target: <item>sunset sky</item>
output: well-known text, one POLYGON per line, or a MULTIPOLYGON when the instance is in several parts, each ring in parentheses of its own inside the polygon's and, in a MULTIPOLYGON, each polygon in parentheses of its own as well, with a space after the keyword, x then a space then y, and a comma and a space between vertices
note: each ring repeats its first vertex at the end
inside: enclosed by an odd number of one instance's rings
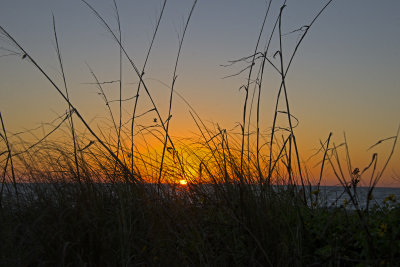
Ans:
MULTIPOLYGON (((380 152, 379 161, 383 162, 390 151, 393 140, 385 142, 375 150, 366 150, 381 139, 395 135, 400 122, 400 1, 396 0, 334 0, 311 28, 300 47, 287 78, 288 93, 291 111, 301 122, 295 130, 302 158, 307 160, 332 131, 335 144, 343 143, 343 133, 346 133, 353 165, 361 169, 368 165, 373 152, 380 152)), ((254 51, 268 2, 264 0, 199 0, 195 9, 186 34, 178 67, 175 89, 189 102, 206 123, 217 123, 223 128, 232 129, 242 121, 244 90, 238 90, 246 81, 248 71, 230 78, 223 78, 236 73, 246 66, 243 62, 223 68, 230 61, 251 55, 254 51)), ((102 82, 119 80, 119 48, 106 29, 82 1, 40 0, 2 0, 0 7, 0 23, 49 74, 58 84, 62 84, 55 48, 52 21, 54 15, 72 103, 94 125, 107 115, 104 103, 98 95, 88 64, 102 82)), ((19 56, 7 56, 14 47, 0 34, 0 109, 10 133, 36 127, 42 122, 48 122, 66 111, 67 105, 31 63, 19 56)), ((155 43, 146 68, 145 80, 164 118, 167 119, 170 89, 163 84, 171 85, 178 43, 193 1, 185 0, 168 0, 155 43)), ((124 45, 136 65, 141 70, 163 1, 159 0, 118 0, 124 45)), ((328 1, 318 0, 288 0, 282 19, 282 33, 289 33, 311 22, 313 18, 328 1)), ((261 96, 261 131, 267 134, 271 126, 275 102, 280 80, 276 72, 268 65, 264 78, 261 96)), ((185 103, 175 95, 172 108, 171 131, 175 136, 185 137, 198 132, 185 103)), ((397 148, 380 186, 400 186, 400 147, 397 148)), ((138 78, 125 59, 123 77, 123 97, 128 98, 135 94, 138 78)), ((113 27, 117 29, 115 11, 111 0, 88 0, 113 27)), ((283 1, 273 1, 260 47, 264 47, 283 1)), ((296 32, 283 36, 284 49, 289 57, 302 33, 296 32)), ((104 86, 110 99, 118 99, 118 84, 104 86)), ((272 58, 278 47, 278 39, 274 36, 268 57, 279 66, 278 57, 272 58)), ((150 109, 148 99, 143 92, 139 114, 150 109)), ((155 115, 150 114, 141 118, 142 124, 151 124, 155 115)), ((129 114, 132 102, 126 102, 124 106, 129 114)), ((338 184, 331 177, 325 184, 338 184)))

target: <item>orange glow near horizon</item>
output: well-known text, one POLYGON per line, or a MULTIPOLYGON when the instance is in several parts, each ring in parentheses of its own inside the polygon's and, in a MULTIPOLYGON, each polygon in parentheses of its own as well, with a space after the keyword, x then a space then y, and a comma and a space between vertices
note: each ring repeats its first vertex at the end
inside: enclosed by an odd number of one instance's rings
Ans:
MULTIPOLYGON (((212 178, 224 179, 223 168, 226 164, 228 176, 232 178, 236 177, 235 172, 235 167, 240 165, 240 154, 231 148, 235 147, 234 137, 228 136, 229 141, 233 140, 230 144, 232 155, 229 155, 230 162, 223 161, 224 154, 218 154, 218 144, 211 150, 200 143, 193 142, 194 138, 173 136, 176 143, 176 151, 166 150, 163 166, 163 174, 160 183, 169 183, 184 187, 188 185, 188 179, 192 184, 213 182, 212 178)), ((130 168, 131 160, 133 160, 134 167, 133 171, 139 173, 144 182, 157 183, 159 174, 163 144, 159 141, 149 140, 147 147, 142 145, 138 139, 135 145, 134 158, 129 155, 129 140, 123 139, 121 143, 124 153, 119 154, 120 159, 130 168)), ((74 166, 73 158, 63 158, 65 162, 59 160, 61 155, 57 149, 52 150, 52 145, 60 144, 62 137, 66 140, 62 151, 73 155, 73 146, 69 138, 59 134, 56 139, 60 143, 52 143, 51 139, 43 143, 44 150, 35 151, 35 159, 41 159, 29 165, 37 167, 37 177, 42 182, 46 181, 43 174, 49 171, 55 175, 50 180, 55 181, 59 174, 69 172, 73 173, 75 169, 69 166, 74 166), (54 156, 48 158, 50 154, 54 156)), ((306 160, 302 164, 302 175, 306 182, 315 185, 319 182, 323 154, 321 150, 315 157, 308 158, 307 149, 303 148, 306 160)), ((113 171, 116 163, 107 154, 102 159, 99 155, 102 148, 96 142, 81 153, 87 165, 91 165, 93 169, 106 167, 113 171)), ((330 161, 326 161, 321 181, 321 185, 333 186, 340 185, 339 180, 334 175, 330 161)), ((393 170, 388 168, 384 176, 379 182, 378 186, 393 187, 399 187, 399 180, 391 180, 392 176, 396 177, 393 170)), ((355 151, 351 158, 352 170, 356 168, 363 169, 370 163, 370 158, 364 159, 355 151)), ((286 178, 287 170, 284 163, 280 161, 276 164, 274 173, 277 178, 276 184, 284 183, 286 178)), ((338 152, 346 182, 350 180, 349 169, 346 162, 344 147, 339 147, 338 152)), ((268 157, 268 150, 264 148, 262 152, 261 168, 265 179, 268 174, 268 157)), ((372 170, 371 168, 362 176, 359 186, 368 186, 372 170)), ((99 173, 95 182, 109 182, 108 173, 99 173)), ((15 158, 14 164, 20 172, 24 173, 24 165, 15 158)), ((299 177, 296 162, 292 162, 294 174, 294 178, 299 177)), ((375 151, 387 156, 389 147, 384 147, 380 150, 375 151)), ((258 173, 253 170, 248 177, 252 177, 256 182, 258 173)), ((382 168, 384 162, 377 165, 378 169, 382 168)), ((337 170, 336 161, 331 160, 337 170)), ((251 158, 249 162, 255 162, 255 158, 251 158)), ((273 161, 278 156, 274 154, 273 161)), ((215 142, 220 141, 214 137, 215 142)), ((300 179, 295 182, 300 184, 300 179)), ((21 181, 25 179, 16 179, 21 181)))

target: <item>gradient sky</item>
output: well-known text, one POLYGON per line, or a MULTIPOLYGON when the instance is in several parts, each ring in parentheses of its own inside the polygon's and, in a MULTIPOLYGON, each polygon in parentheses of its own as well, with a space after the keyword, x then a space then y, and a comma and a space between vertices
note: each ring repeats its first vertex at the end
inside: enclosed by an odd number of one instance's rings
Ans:
MULTIPOLYGON (((381 152, 380 161, 389 153, 390 143, 385 143, 376 151, 366 149, 379 140, 394 135, 400 122, 400 0, 335 0, 313 26, 301 46, 287 78, 288 92, 292 113, 301 121, 296 132, 302 156, 306 160, 319 146, 319 140, 325 140, 331 131, 336 144, 342 143, 345 131, 354 165, 361 169, 368 164, 373 152, 381 152)), ((179 64, 176 90, 186 98, 205 121, 216 123, 229 130, 241 122, 244 92, 238 88, 245 83, 248 72, 225 80, 221 78, 236 73, 246 65, 240 64, 225 68, 220 65, 253 53, 266 9, 266 0, 199 0, 188 29, 179 64)), ((90 84, 93 80, 86 64, 91 66, 101 81, 118 80, 118 46, 93 14, 81 1, 43 0, 1 0, 0 23, 44 68, 57 82, 61 83, 52 30, 52 13, 54 14, 72 101, 89 121, 105 115, 104 103, 98 95, 96 87, 90 84)), ((0 108, 10 133, 32 128, 65 112, 67 106, 31 64, 15 56, 1 56, 0 61, 0 108)), ((171 85, 174 64, 178 48, 178 37, 181 33, 192 2, 187 0, 168 0, 165 12, 146 71, 147 83, 161 111, 167 118, 169 90, 158 81, 171 85)), ((118 0, 123 34, 123 43, 140 69, 162 5, 162 0, 118 0)), ((319 0, 289 0, 283 14, 283 32, 290 32, 309 23, 326 2, 319 0)), ((268 66, 262 93, 262 131, 267 131, 271 125, 279 78, 268 66)), ((184 136, 197 130, 184 102, 175 97, 171 125, 173 134, 184 136)), ((400 185, 400 148, 397 149, 381 185, 400 185), (397 175, 399 181, 395 182, 390 178, 397 175)), ((112 1, 108 0, 88 1, 116 28, 112 1)), ((133 96, 137 79, 129 66, 124 64, 124 97, 133 96)), ((263 47, 283 1, 273 1, 270 17, 262 41, 263 47)), ((284 36, 284 50, 290 52, 299 36, 299 32, 284 36)), ((117 88, 110 86, 108 90, 111 100, 117 97, 117 88)), ((0 48, 12 48, 4 38, 0 38, 0 48)), ((269 54, 271 58, 277 47, 276 37, 269 54)), ((152 121, 153 116, 143 118, 143 123, 152 121)), ((144 99, 141 112, 149 108, 144 99)), ((0 55, 6 55, 7 51, 0 51, 0 55)), ((333 179, 328 184, 336 184, 333 179)))

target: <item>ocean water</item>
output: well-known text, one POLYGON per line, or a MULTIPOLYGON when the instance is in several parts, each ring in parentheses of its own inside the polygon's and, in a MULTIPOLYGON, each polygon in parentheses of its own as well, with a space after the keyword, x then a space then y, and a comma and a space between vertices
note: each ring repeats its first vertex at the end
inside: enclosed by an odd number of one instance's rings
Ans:
MULTIPOLYGON (((320 192, 319 203, 324 205, 331 206, 339 206, 343 205, 350 209, 354 208, 349 195, 343 187, 339 186, 320 186, 320 192)), ((392 205, 396 203, 400 202, 400 188, 379 187, 375 187, 372 192, 372 197, 369 202, 369 206, 370 208, 376 205, 382 206, 383 205, 392 205), (386 198, 392 195, 392 201, 386 198)), ((357 187, 356 191, 357 195, 357 201, 360 208, 366 208, 369 188, 367 187, 357 187)), ((353 194, 354 192, 352 188, 350 188, 350 192, 353 194)), ((315 190, 316 188, 311 189, 315 190)))

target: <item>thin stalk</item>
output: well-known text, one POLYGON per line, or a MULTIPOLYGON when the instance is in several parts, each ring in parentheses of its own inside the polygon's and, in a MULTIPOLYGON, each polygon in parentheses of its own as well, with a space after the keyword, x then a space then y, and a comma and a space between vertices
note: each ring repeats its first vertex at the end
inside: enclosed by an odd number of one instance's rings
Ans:
POLYGON ((397 142, 400 132, 400 124, 399 126, 396 135, 394 139, 394 140, 391 151, 384 165, 379 173, 377 173, 377 175, 373 182, 373 186, 377 186, 376 185, 381 178, 389 163, 394 153, 394 152, 397 142))
POLYGON ((327 143, 323 158, 321 167, 319 181, 318 180, 317 190, 319 190, 324 168, 324 166, 326 159, 327 154, 329 147, 330 140, 332 135, 332 133, 329 133, 328 140, 327 138, 327 143))
POLYGON ((329 0, 324 6, 313 19, 310 24, 305 27, 306 28, 303 34, 297 44, 291 56, 287 66, 286 68, 285 75, 286 76, 290 68, 294 58, 297 53, 299 47, 302 42, 309 31, 310 28, 325 10, 332 2, 334 0, 329 0))
MULTIPOLYGON (((123 64, 122 66, 123 60, 123 53, 121 48, 119 45, 119 122, 118 126, 117 143, 117 147, 116 156, 119 157, 120 144, 121 140, 121 136, 122 118, 122 79, 123 73, 122 75, 123 69, 123 64)), ((120 18, 118 8, 116 1, 117 0, 113 0, 114 5, 117 18, 118 31, 118 35, 119 43, 122 43, 122 35, 120 18)), ((130 170, 133 171, 133 168, 130 170)), ((116 164, 117 166, 117 161, 116 164)))
MULTIPOLYGON (((184 39, 189 23, 193 13, 195 7, 197 3, 197 0, 195 0, 191 8, 189 15, 185 24, 184 30, 181 38, 179 42, 178 54, 177 54, 172 80, 171 90, 170 94, 169 103, 168 117, 166 128, 166 132, 161 161, 159 175, 158 183, 160 183, 162 175, 163 165, 168 139, 169 128, 171 115, 172 105, 173 96, 175 83, 177 78, 177 70, 184 39)), ((183 173, 181 174, 185 175, 185 174, 182 168, 183 173)))
MULTIPOLYGON (((74 125, 73 116, 73 110, 70 104, 68 104, 69 117, 69 121, 71 126, 71 131, 74 149, 74 158, 76 171, 78 182, 79 183, 81 182, 80 175, 79 164, 77 154, 78 147, 77 146, 76 137, 76 133, 74 125)), ((64 67, 62 59, 61 54, 60 48, 58 40, 54 15, 52 16, 53 20, 53 29, 56 46, 56 50, 60 69, 62 75, 66 98, 70 100, 69 96, 67 83, 66 80, 66 76, 64 71, 64 67)))
MULTIPOLYGON (((264 28, 266 23, 270 8, 272 0, 270 0, 268 5, 267 6, 266 12, 263 21, 259 34, 256 45, 251 63, 251 64, 247 81, 247 88, 251 87, 250 86, 250 81, 257 53, 258 48, 264 28)), ((256 84, 253 93, 253 95, 249 112, 248 124, 247 129, 248 134, 247 135, 247 152, 248 169, 249 167, 248 173, 250 173, 250 126, 254 96, 257 85, 256 84)), ((243 148, 244 140, 243 138, 242 140, 242 154, 243 152, 243 148)), ((243 121, 243 127, 245 127, 245 120, 244 120, 243 121)), ((245 119, 245 116, 246 110, 244 110, 244 118, 245 119)), ((247 94, 248 89, 246 92, 246 97, 248 93, 247 94)), ((241 161, 241 167, 243 163, 241 161)), ((247 102, 247 97, 246 100, 247 102)), ((258 155, 258 150, 257 153, 258 155)), ((244 134, 243 137, 244 138, 244 134)))
POLYGON ((277 158, 274 162, 273 167, 272 165, 271 171, 274 171, 275 168, 277 163, 281 157, 281 156, 283 152, 286 148, 286 145, 289 140, 290 137, 291 139, 291 135, 289 135, 284 142, 281 149, 280 150, 278 154, 277 158))
MULTIPOLYGON (((287 64, 286 69, 282 74, 281 72, 281 76, 286 77, 291 65, 300 45, 309 31, 309 30, 316 20, 331 3, 334 0, 329 0, 319 12, 313 19, 309 25, 307 25, 305 31, 296 45, 296 46, 288 62, 288 66, 287 64)), ((277 109, 279 101, 280 94, 283 86, 283 82, 282 82, 279 90, 276 104, 273 123, 271 135, 270 148, 270 161, 271 163, 272 151, 272 147, 274 136, 275 128, 277 113, 277 109)), ((300 175, 301 180, 302 178, 299 156, 295 139, 295 136, 293 136, 296 153, 300 175)), ((268 175, 268 182, 270 181, 271 177, 271 166, 270 164, 268 175)), ((279 52, 281 57, 282 57, 282 51, 277 51, 279 52)), ((290 121, 290 115, 288 111, 288 117, 290 121)), ((278 19, 281 20, 281 14, 278 19)), ((280 40, 282 36, 280 32, 280 40)))
MULTIPOLYGON (((272 161, 272 157, 273 143, 277 118, 277 113, 280 96, 282 88, 282 82, 278 91, 278 95, 276 99, 275 109, 273 121, 272 126, 269 151, 269 163, 270 161, 268 168, 267 184, 269 185, 271 180, 272 170, 272 165, 271 167, 272 161)), ((279 15, 276 20, 269 39, 265 49, 264 55, 263 70, 265 67, 265 60, 267 60, 267 53, 271 43, 273 35, 276 29, 279 22, 279 15)), ((259 113, 259 108, 260 96, 258 100, 258 105, 257 110, 258 108, 258 115, 259 113)), ((281 73, 279 69, 277 69, 277 70, 281 76, 281 73)), ((259 140, 259 134, 256 139, 259 140)), ((284 5, 286 4, 286 0, 283 4, 284 5)), ((257 141, 258 143, 259 145, 259 141, 257 141)))
MULTIPOLYGON (((8 156, 10 161, 10 165, 12 177, 12 180, 13 184, 17 199, 17 201, 19 197, 18 190, 16 184, 15 174, 14 170, 14 166, 12 157, 13 157, 10 145, 8 139, 6 130, 4 124, 3 118, 1 112, 0 113, 0 119, 2 128, 4 135, 4 140, 6 144, 8 152, 8 156)), ((6 171, 6 167, 4 171, 5 173, 6 171)), ((7 167, 7 164, 6 165, 7 167)))
MULTIPOLYGON (((295 150, 296 153, 298 166, 299 174, 303 190, 304 197, 304 201, 306 201, 306 197, 305 192, 304 183, 301 170, 301 166, 299 158, 299 154, 292 124, 291 117, 290 107, 288 97, 286 86, 286 75, 284 71, 283 53, 282 36, 282 17, 283 9, 285 8, 285 4, 281 8, 279 18, 279 45, 280 49, 279 50, 280 61, 281 71, 280 69, 281 75, 282 85, 283 89, 285 102, 286 106, 287 117, 290 129, 291 134, 293 138, 293 143, 295 150)), ((291 160, 292 154, 289 154, 289 171, 290 169, 289 175, 289 179, 291 176, 291 160)), ((291 150, 291 145, 292 143, 290 141, 290 152, 291 150)))
MULTIPOLYGON (((162 8, 159 16, 157 22, 156 27, 153 34, 151 42, 146 55, 145 61, 143 65, 142 70, 140 74, 140 80, 137 88, 135 101, 132 115, 131 132, 131 150, 132 160, 133 158, 133 153, 134 143, 133 139, 134 123, 135 122, 137 106, 139 97, 139 93, 141 88, 144 72, 145 69, 150 55, 156 35, 158 31, 161 20, 163 16, 167 0, 164 0, 162 8)), ((131 162, 131 169, 133 169, 133 159, 131 162)), ((122 52, 122 47, 121 50, 122 52)))
MULTIPOLYGON (((109 112, 112 123, 117 135, 118 135, 118 127, 115 120, 114 115, 110 106, 109 103, 108 99, 105 93, 101 84, 91 67, 87 64, 87 66, 89 69, 89 70, 95 81, 95 83, 98 87, 102 96, 103 96, 105 103, 109 112)), ((118 150, 116 153, 117 156, 118 152, 118 150)))
POLYGON ((351 161, 350 154, 347 141, 346 135, 347 134, 343 133, 344 137, 344 141, 346 153, 346 158, 348 170, 350 175, 352 175, 352 169, 353 171, 351 161))

